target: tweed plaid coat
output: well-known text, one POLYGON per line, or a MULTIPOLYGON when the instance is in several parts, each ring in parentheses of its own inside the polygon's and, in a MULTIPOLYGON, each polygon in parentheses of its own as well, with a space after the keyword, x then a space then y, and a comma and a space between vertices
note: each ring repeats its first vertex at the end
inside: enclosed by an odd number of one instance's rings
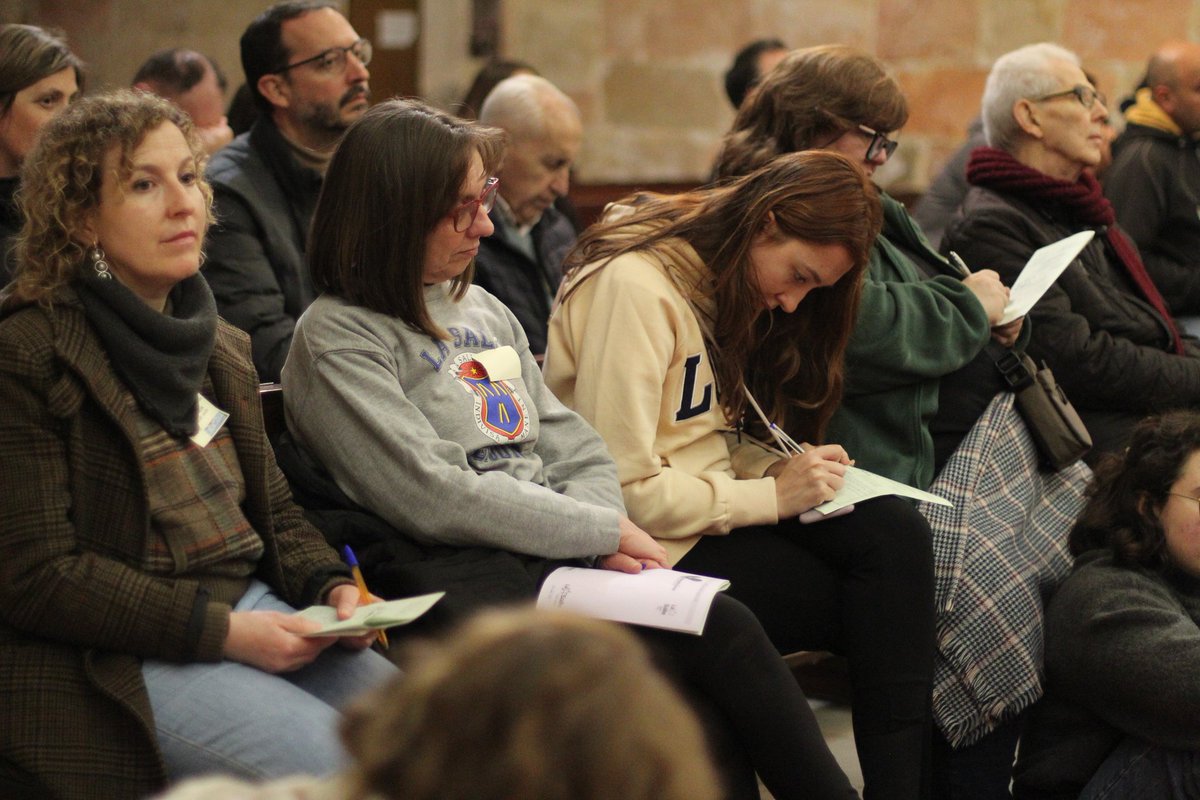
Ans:
MULTIPOLYGON (((128 391, 114 373, 101 344, 72 292, 48 310, 32 306, 8 311, 0 326, 0 698, 0 759, 63 798, 134 798, 159 788, 166 781, 140 665, 144 657, 180 661, 219 661, 228 623, 228 609, 207 603, 206 593, 194 580, 153 577, 135 569, 149 534, 149 511, 135 423, 129 412, 128 391)), ((230 414, 228 424, 246 482, 245 516, 264 539, 265 550, 256 574, 293 605, 309 605, 334 584, 349 581, 348 573, 317 530, 305 521, 277 467, 264 430, 247 336, 221 321, 208 371, 219 406, 230 414)))

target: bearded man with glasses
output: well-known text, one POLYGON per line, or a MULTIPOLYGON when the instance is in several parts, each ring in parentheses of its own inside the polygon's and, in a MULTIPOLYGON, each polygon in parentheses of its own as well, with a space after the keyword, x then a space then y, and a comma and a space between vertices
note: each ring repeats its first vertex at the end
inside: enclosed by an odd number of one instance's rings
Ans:
POLYGON ((308 230, 329 159, 344 130, 367 110, 370 97, 368 68, 373 48, 329 2, 291 0, 269 7, 250 24, 241 39, 241 56, 246 77, 260 115, 253 127, 216 155, 206 171, 213 188, 217 221, 207 240, 208 257, 203 272, 214 292, 221 315, 251 335, 255 367, 263 381, 278 381, 298 317, 315 297, 305 260, 308 230))

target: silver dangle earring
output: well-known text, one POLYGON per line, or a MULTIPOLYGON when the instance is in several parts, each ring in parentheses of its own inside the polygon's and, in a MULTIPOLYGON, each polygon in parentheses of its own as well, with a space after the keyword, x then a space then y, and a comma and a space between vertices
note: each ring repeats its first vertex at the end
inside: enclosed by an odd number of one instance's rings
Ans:
POLYGON ((106 260, 106 255, 97 242, 88 250, 88 256, 92 262, 92 266, 98 278, 108 280, 112 278, 109 265, 106 260))

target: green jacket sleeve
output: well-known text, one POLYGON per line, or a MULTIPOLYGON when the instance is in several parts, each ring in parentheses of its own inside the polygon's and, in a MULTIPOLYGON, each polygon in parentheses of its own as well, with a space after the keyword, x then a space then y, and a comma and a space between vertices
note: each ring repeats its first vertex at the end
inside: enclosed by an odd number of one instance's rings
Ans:
POLYGON ((933 251, 900 204, 885 198, 885 228, 873 247, 855 325, 845 358, 848 366, 847 395, 875 393, 949 374, 968 363, 987 343, 991 329, 985 311, 969 288, 956 278, 944 274, 924 281, 916 266, 893 241, 905 243, 909 248, 928 253, 931 260, 944 261, 933 251))

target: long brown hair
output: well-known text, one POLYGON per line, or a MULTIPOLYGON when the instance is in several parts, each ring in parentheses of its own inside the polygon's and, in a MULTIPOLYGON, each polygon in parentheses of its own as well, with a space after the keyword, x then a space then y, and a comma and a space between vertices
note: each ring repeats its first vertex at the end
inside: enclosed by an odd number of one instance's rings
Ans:
POLYGON ((730 131, 725 135, 716 164, 716 174, 722 178, 737 177, 757 169, 777 155, 820 147, 861 123, 880 132, 892 132, 903 126, 908 116, 907 103, 899 87, 880 61, 869 54, 845 45, 824 45, 793 51, 765 77, 754 94, 741 108, 730 131))
MULTIPOLYGON (((503 151, 504 132, 448 115, 415 99, 395 99, 375 105, 347 130, 327 170, 309 233, 308 256, 314 286, 360 306, 389 315, 434 338, 447 338, 448 334, 433 322, 425 305, 422 273, 428 237, 440 220, 453 209, 475 153, 480 154, 486 174, 494 173, 503 151)), ((471 283, 472 268, 452 280, 455 299, 461 298, 471 283)))
POLYGON ((855 317, 870 248, 880 229, 882 216, 878 192, 862 170, 848 158, 833 152, 816 151, 784 155, 736 182, 677 196, 643 195, 624 201, 636 206, 634 213, 616 222, 594 226, 585 233, 566 261, 568 270, 630 252, 653 249, 657 243, 678 237, 694 248, 712 274, 711 292, 716 308, 711 355, 722 408, 731 424, 743 417, 746 387, 764 407, 770 417, 793 435, 817 442, 842 396, 843 355, 855 317), (749 256, 752 243, 766 228, 768 214, 773 214, 780 235, 818 244, 843 244, 852 258, 853 268, 833 286, 811 292, 791 315, 780 310, 764 311, 749 256), (638 237, 622 236, 622 228, 654 222, 654 233, 638 237))

